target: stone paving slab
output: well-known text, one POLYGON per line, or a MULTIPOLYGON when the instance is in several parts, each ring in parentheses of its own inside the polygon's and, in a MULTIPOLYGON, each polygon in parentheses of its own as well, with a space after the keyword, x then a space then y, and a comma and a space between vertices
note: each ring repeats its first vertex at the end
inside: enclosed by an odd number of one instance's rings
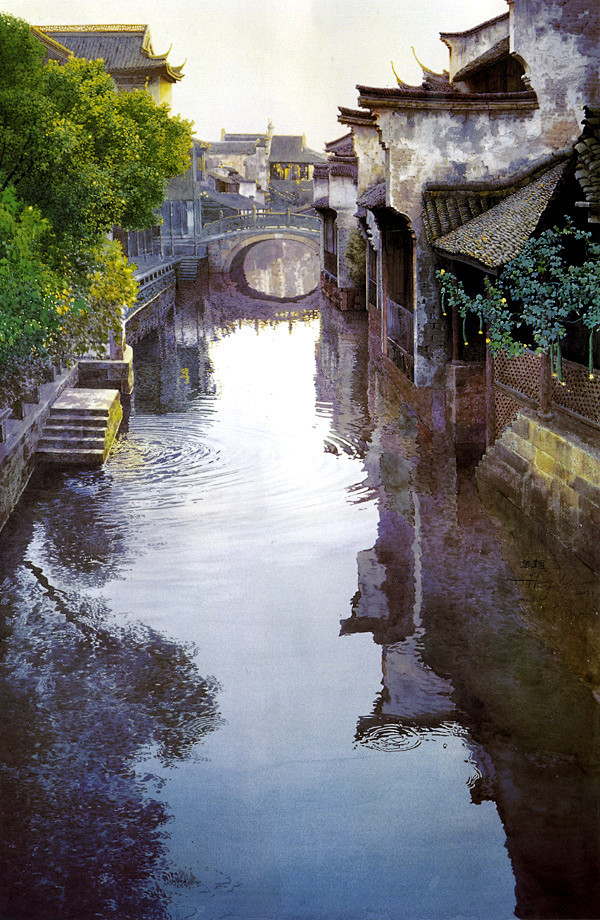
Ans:
POLYGON ((55 401, 52 408, 64 411, 109 411, 114 402, 119 396, 119 391, 115 389, 97 389, 69 388, 64 390, 60 397, 55 401))

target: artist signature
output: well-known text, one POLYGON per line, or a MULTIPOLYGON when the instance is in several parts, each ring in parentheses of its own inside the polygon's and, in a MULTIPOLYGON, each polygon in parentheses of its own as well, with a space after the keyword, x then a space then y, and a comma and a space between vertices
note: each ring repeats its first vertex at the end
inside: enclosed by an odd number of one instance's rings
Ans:
POLYGON ((600 579, 593 577, 583 580, 579 577, 562 573, 558 574, 548 569, 544 560, 535 559, 523 559, 521 563, 522 575, 509 579, 513 582, 535 591, 541 600, 547 600, 553 591, 568 592, 570 597, 584 598, 588 600, 598 599, 600 592, 600 579))

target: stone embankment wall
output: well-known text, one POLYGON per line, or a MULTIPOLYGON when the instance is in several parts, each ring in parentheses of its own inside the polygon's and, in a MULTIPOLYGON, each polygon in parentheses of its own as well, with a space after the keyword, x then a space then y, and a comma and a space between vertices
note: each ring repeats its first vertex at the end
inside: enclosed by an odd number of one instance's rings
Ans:
POLYGON ((78 371, 76 366, 58 376, 54 381, 39 386, 39 401, 35 404, 25 404, 22 419, 10 417, 2 422, 3 439, 0 443, 0 530, 17 504, 31 476, 34 466, 34 456, 52 405, 65 388, 76 386, 78 377, 78 371))
POLYGON ((594 571, 600 574, 600 435, 578 423, 558 416, 549 421, 542 419, 532 410, 523 410, 492 448, 487 451, 477 470, 478 482, 491 485, 517 506, 525 514, 539 523, 594 571))

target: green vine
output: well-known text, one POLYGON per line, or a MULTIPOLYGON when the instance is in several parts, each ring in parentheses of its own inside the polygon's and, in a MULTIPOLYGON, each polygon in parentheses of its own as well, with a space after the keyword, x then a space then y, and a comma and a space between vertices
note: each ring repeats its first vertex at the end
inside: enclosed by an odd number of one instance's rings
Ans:
POLYGON ((479 318, 480 330, 487 329, 487 342, 493 354, 503 351, 510 355, 521 354, 527 347, 539 354, 550 353, 552 366, 559 381, 563 383, 561 342, 567 334, 567 325, 581 320, 589 332, 589 377, 594 379, 593 356, 593 336, 600 328, 600 245, 593 242, 589 232, 577 230, 570 221, 563 227, 550 229, 529 240, 517 257, 507 263, 495 282, 484 279, 485 294, 469 295, 454 274, 443 269, 437 271, 436 276, 440 284, 442 310, 445 315, 447 307, 455 308, 463 319, 463 334, 466 327, 466 317, 470 312, 479 318))

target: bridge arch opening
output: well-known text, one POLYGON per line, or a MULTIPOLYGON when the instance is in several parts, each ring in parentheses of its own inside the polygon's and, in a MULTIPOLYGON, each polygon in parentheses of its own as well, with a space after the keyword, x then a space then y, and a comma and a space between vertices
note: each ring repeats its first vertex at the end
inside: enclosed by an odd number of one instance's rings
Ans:
POLYGON ((302 299, 312 293, 319 285, 320 271, 320 261, 318 252, 312 241, 305 239, 275 238, 247 241, 234 253, 229 265, 229 273, 240 289, 251 296, 286 301, 302 299))

